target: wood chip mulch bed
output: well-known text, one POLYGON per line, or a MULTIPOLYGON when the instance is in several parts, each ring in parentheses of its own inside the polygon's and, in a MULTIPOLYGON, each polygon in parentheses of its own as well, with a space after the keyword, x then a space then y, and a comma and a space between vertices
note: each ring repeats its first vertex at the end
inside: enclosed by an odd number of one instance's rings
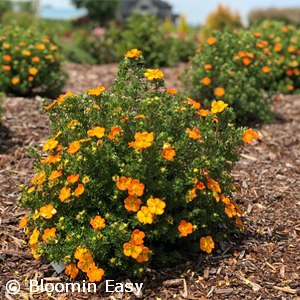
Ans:
MULTIPOLYGON (((0 233, 1 237, 0 252, 0 299, 146 299, 197 299, 201 300, 208 299, 290 300, 300 299, 300 201, 299 193, 300 183, 300 96, 285 96, 273 105, 278 116, 273 122, 260 128, 263 140, 246 146, 241 154, 241 159, 234 170, 233 175, 241 189, 234 195, 246 214, 247 228, 239 239, 223 245, 212 255, 200 255, 192 260, 170 269, 150 270, 144 282, 143 294, 135 296, 134 294, 83 294, 69 295, 53 293, 29 294, 25 284, 30 279, 39 279, 48 278, 49 282, 63 282, 68 279, 62 274, 56 274, 48 261, 37 261, 32 258, 23 233, 18 230, 19 219, 27 212, 18 206, 20 185, 29 182, 33 174, 33 161, 28 154, 28 149, 32 147, 41 148, 49 133, 49 123, 46 117, 40 113, 41 99, 6 97, 4 101, 5 114, 0 130, 0 233), (4 291, 7 280, 17 279, 21 284, 21 293, 17 295, 10 295, 4 291)), ((71 78, 65 90, 81 91, 89 87, 101 84, 110 85, 115 75, 116 69, 115 65, 93 67, 70 64, 66 66, 71 78)), ((182 66, 165 70, 168 87, 180 87, 177 77, 182 66)))

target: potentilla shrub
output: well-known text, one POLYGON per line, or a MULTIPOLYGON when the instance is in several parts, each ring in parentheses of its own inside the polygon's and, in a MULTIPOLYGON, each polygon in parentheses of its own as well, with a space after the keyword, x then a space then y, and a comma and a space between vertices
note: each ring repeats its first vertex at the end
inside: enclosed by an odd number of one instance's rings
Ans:
POLYGON ((300 93, 300 32, 294 25, 287 25, 282 22, 268 20, 253 28, 254 34, 257 38, 258 46, 262 43, 268 43, 269 47, 273 54, 274 62, 278 65, 278 69, 281 71, 272 85, 266 88, 279 91, 283 93, 300 93))
POLYGON ((264 91, 264 87, 268 86, 273 82, 280 71, 272 59, 273 55, 267 44, 261 43, 260 47, 257 47, 257 41, 251 32, 246 31, 234 32, 225 31, 227 32, 218 32, 211 36, 199 51, 191 62, 191 67, 183 77, 183 81, 186 87, 187 93, 192 97, 203 100, 207 103, 214 101, 221 100, 231 105, 236 114, 238 122, 242 123, 270 121, 272 115, 268 102, 268 98, 264 91))
POLYGON ((29 185, 24 188, 21 204, 30 208, 30 213, 21 220, 20 228, 25 228, 35 258, 42 256, 52 261, 66 263, 65 273, 74 279, 80 273, 86 273, 90 281, 100 281, 104 275, 108 277, 122 276, 131 277, 142 276, 148 267, 167 265, 185 256, 186 252, 212 252, 219 242, 241 227, 240 210, 231 196, 233 185, 229 173, 238 158, 237 148, 259 135, 251 129, 236 128, 233 122, 233 111, 222 101, 213 102, 211 108, 204 113, 200 103, 177 93, 174 89, 164 87, 163 73, 158 69, 145 69, 140 50, 134 49, 127 53, 124 61, 120 63, 117 77, 111 89, 107 91, 101 86, 90 89, 80 95, 69 92, 44 107, 52 123, 51 136, 36 159, 36 174, 29 185))
POLYGON ((1 69, 0 76, 0 90, 19 95, 25 95, 35 91, 48 94, 57 93, 63 86, 65 76, 61 68, 61 57, 57 45, 48 37, 30 29, 23 29, 15 27, 8 27, 0 30, 0 65, 1 69))

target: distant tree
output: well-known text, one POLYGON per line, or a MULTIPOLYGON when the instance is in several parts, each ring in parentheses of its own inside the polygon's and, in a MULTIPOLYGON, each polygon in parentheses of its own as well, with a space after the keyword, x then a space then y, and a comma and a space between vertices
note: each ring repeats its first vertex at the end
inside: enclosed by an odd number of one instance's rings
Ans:
POLYGON ((86 8, 88 12, 88 14, 91 20, 95 21, 102 25, 115 17, 115 14, 119 5, 120 0, 108 0, 104 1, 100 0, 72 0, 73 4, 78 8, 86 8))

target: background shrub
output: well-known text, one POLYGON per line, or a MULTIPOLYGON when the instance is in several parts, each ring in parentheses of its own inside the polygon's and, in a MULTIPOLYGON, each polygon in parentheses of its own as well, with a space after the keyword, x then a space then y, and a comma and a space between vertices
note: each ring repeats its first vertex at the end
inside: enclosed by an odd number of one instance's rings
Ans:
POLYGON ((52 124, 51 138, 45 143, 42 154, 36 154, 36 175, 29 186, 25 187, 22 197, 22 205, 30 207, 31 211, 21 222, 20 227, 27 226, 27 232, 34 256, 42 255, 53 261, 67 263, 66 273, 75 279, 79 269, 86 273, 91 281, 100 281, 105 271, 105 276, 141 276, 148 266, 162 266, 178 260, 188 253, 199 252, 199 247, 209 254, 221 239, 225 238, 241 224, 238 206, 229 198, 233 187, 229 172, 238 158, 237 147, 242 144, 243 129, 233 126, 233 111, 223 102, 215 102, 206 116, 201 116, 201 104, 165 88, 161 70, 145 69, 139 50, 131 50, 119 67, 118 76, 109 92, 102 87, 97 87, 79 95, 67 93, 45 107, 52 124))
POLYGON ((191 63, 191 68, 183 78, 187 90, 190 96, 199 99, 205 99, 207 103, 216 100, 222 100, 231 105, 234 109, 237 116, 237 121, 244 123, 267 121, 271 119, 271 112, 268 105, 267 96, 264 92, 264 87, 269 86, 280 72, 277 66, 272 59, 272 52, 265 43, 258 44, 256 39, 252 33, 247 31, 233 32, 226 31, 213 34, 203 46, 201 51, 195 56, 191 63))
POLYGON ((15 27, 7 27, 0 31, 0 64, 1 68, 0 79, 0 89, 7 92, 24 95, 36 91, 47 94, 56 93, 61 89, 64 83, 64 74, 61 69, 61 55, 58 46, 47 36, 30 29, 25 30, 15 27))

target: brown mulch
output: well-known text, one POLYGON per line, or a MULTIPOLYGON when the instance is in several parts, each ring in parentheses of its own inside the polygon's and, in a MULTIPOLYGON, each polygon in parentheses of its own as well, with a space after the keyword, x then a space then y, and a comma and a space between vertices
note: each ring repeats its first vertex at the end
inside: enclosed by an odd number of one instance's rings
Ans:
MULTIPOLYGON (((247 228, 239 240, 223 245, 212 255, 201 255, 186 263, 170 269, 150 270, 145 282, 142 299, 201 299, 252 299, 281 300, 300 299, 300 199, 299 195, 300 161, 300 96, 284 96, 274 107, 279 116, 270 124, 264 125, 260 130, 264 140, 246 146, 241 155, 241 159, 235 168, 233 174, 240 189, 235 196, 246 214, 247 228)), ((25 209, 18 207, 19 193, 19 186, 29 181, 33 174, 33 161, 28 154, 28 148, 33 147, 40 148, 49 133, 49 123, 46 117, 40 113, 41 99, 31 99, 7 97, 4 102, 5 114, 0 130, 0 233, 1 237, 0 260, 0 299, 136 299, 134 295, 106 294, 89 295, 83 293, 63 298, 63 295, 42 293, 29 296, 24 283, 30 279, 50 277, 50 282, 67 280, 63 275, 57 275, 48 262, 33 260, 24 238, 24 234, 18 230, 18 221, 25 213, 25 209), (17 296, 5 294, 5 282, 16 278, 22 285, 21 294, 17 296)), ((116 65, 102 66, 83 66, 68 63, 67 69, 71 79, 65 89, 80 92, 91 86, 102 85, 109 86, 113 80, 116 70, 116 65)), ((180 88, 177 78, 184 65, 180 65, 175 68, 164 70, 168 86, 180 88)))

